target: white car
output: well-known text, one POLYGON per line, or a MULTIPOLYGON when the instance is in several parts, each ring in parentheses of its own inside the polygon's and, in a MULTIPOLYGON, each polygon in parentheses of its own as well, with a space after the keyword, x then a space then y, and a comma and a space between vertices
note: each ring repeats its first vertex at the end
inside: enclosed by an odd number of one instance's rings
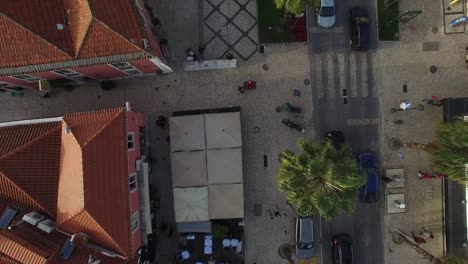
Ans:
POLYGON ((325 28, 329 28, 335 25, 336 20, 335 13, 335 9, 334 0, 321 0, 321 3, 317 17, 317 22, 318 26, 325 28))

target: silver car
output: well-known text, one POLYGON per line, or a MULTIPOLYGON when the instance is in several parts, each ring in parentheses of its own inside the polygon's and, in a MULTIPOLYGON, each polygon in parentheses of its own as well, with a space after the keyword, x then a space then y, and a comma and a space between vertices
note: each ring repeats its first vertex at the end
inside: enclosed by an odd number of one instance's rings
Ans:
POLYGON ((335 9, 334 0, 321 0, 321 3, 317 17, 317 22, 318 26, 325 28, 329 28, 335 25, 336 20, 335 13, 335 9))
POLYGON ((301 217, 296 219, 296 255, 297 259, 311 259, 314 255, 314 246, 313 221, 312 217, 301 217))

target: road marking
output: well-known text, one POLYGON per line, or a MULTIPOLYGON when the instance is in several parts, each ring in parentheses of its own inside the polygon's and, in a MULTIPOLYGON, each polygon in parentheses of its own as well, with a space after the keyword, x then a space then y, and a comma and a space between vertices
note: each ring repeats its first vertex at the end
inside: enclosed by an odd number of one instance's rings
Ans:
POLYGON ((327 54, 327 71, 328 81, 327 85, 328 95, 329 98, 333 99, 335 98, 334 81, 334 71, 333 58, 333 54, 327 54))
POLYGON ((357 73, 356 68, 356 56, 354 52, 350 54, 350 73, 351 79, 350 81, 351 97, 357 97, 357 81, 356 77, 357 73))
POLYGON ((362 75, 361 81, 362 83, 362 87, 361 89, 362 93, 362 97, 368 97, 368 72, 367 57, 367 53, 361 52, 360 55, 361 59, 362 75))
POLYGON ((309 30, 310 33, 342 33, 344 28, 343 26, 339 26, 337 27, 328 28, 314 27, 310 27, 309 30))
POLYGON ((315 67, 316 71, 316 89, 318 93, 318 98, 323 98, 323 82, 322 78, 323 78, 322 74, 322 70, 321 55, 315 55, 314 58, 315 67))
POLYGON ((352 126, 367 125, 377 125, 380 123, 380 119, 376 118, 372 119, 348 119, 346 122, 348 126, 352 126))
POLYGON ((345 80, 346 79, 345 74, 345 67, 344 58, 344 54, 338 54, 338 59, 339 77, 339 83, 340 93, 343 97, 342 90, 345 89, 346 89, 346 85, 345 80))

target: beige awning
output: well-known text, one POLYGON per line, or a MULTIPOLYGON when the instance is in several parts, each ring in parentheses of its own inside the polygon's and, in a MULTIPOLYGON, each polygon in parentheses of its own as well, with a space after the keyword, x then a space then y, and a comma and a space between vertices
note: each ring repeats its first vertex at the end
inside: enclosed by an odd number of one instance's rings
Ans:
POLYGON ((243 183, 242 160, 242 148, 235 148, 233 149, 217 149, 207 150, 207 160, 208 182, 209 185, 214 184, 243 183))
POLYGON ((209 207, 209 219, 221 219, 244 218, 244 205, 243 188, 243 184, 222 184, 218 185, 208 185, 209 207))
POLYGON ((189 115, 187 116, 178 116, 169 118, 170 131, 171 147, 171 152, 181 151, 206 150, 205 133, 205 128, 203 115, 189 115))
POLYGON ((190 152, 177 152, 171 153, 171 161, 172 179, 172 183, 173 187, 188 187, 207 186, 207 177, 206 156, 205 151, 192 151, 190 152))
POLYGON ((241 126, 240 116, 240 112, 234 112, 230 113, 205 114, 205 119, 206 139, 207 149, 218 149, 233 148, 242 147, 241 126))
POLYGON ((209 221, 208 206, 208 189, 205 185, 205 187, 181 188, 173 188, 174 202, 174 207, 176 222, 186 222, 205 221, 209 221))

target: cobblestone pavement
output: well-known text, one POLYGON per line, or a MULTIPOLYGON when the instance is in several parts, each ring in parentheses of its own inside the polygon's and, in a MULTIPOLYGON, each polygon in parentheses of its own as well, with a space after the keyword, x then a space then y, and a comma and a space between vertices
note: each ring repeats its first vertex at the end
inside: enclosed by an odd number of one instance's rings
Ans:
MULTIPOLYGON (((288 263, 278 256, 277 249, 283 243, 294 244, 294 215, 286 204, 284 195, 278 192, 276 182, 278 153, 283 149, 288 148, 294 149, 297 140, 304 136, 313 137, 310 114, 295 117, 275 112, 275 107, 285 102, 300 106, 307 113, 311 113, 310 86, 304 84, 309 77, 307 47, 297 45, 288 47, 280 46, 266 48, 263 55, 257 54, 236 69, 192 72, 184 72, 180 65, 170 65, 175 70, 171 75, 128 78, 118 82, 118 87, 110 91, 103 91, 96 84, 77 88, 71 92, 57 90, 50 99, 35 97, 32 92, 26 92, 25 97, 12 97, 6 94, 0 94, 0 103, 2 107, 0 121, 56 116, 62 115, 67 112, 84 111, 110 107, 122 106, 126 100, 134 103, 135 110, 149 114, 150 141, 152 160, 153 182, 156 186, 160 204, 160 211, 157 217, 158 223, 165 222, 170 225, 173 220, 173 208, 169 153, 169 146, 166 140, 169 131, 156 128, 155 122, 158 115, 170 115, 173 111, 240 106, 242 119, 245 208, 245 263, 269 264, 274 263, 288 263), (281 119, 286 117, 296 120, 305 126, 306 134, 291 130, 280 123, 281 119), (257 81, 257 89, 240 96, 236 88, 249 78, 257 81), (271 220, 266 210, 283 212, 283 216, 271 220), (261 215, 254 216, 254 208, 257 204, 262 206, 261 215), (301 97, 293 96, 293 90, 300 90, 301 97), (266 154, 268 165, 264 168, 264 158, 266 154), (263 69, 264 64, 268 65, 268 70, 263 69), (288 64, 291 60, 295 61, 294 65, 288 64)), ((159 242, 157 252, 160 263, 171 263, 177 243, 176 234, 168 237, 169 230, 159 234, 159 242)))
POLYGON ((417 180, 417 170, 431 170, 429 155, 422 151, 406 149, 401 149, 405 157, 404 161, 399 157, 398 150, 391 150, 387 145, 389 137, 398 137, 404 142, 414 142, 427 143, 435 140, 435 130, 438 123, 442 122, 442 108, 427 106, 423 112, 418 111, 400 112, 392 114, 390 109, 398 106, 400 100, 411 100, 416 105, 433 95, 443 98, 468 96, 468 90, 466 84, 468 80, 467 67, 465 59, 466 34, 444 34, 443 23, 443 12, 440 2, 414 1, 400 1, 400 10, 411 10, 420 9, 424 11, 421 15, 400 27, 400 42, 379 44, 374 63, 375 78, 380 89, 380 97, 382 112, 382 127, 384 132, 381 138, 383 164, 383 168, 405 168, 407 177, 406 188, 392 189, 386 190, 386 194, 393 193, 406 193, 407 213, 384 214, 385 230, 385 263, 418 264, 429 263, 406 245, 396 245, 391 238, 390 231, 394 228, 398 228, 408 233, 414 231, 417 235, 422 226, 433 231, 436 239, 427 238, 427 243, 421 246, 439 258, 443 255, 443 194, 441 181, 437 179, 427 180, 417 180), (437 67, 437 73, 431 73, 429 69, 432 65, 437 67), (403 120, 405 124, 397 125, 391 121, 403 120), (407 92, 402 91, 406 86, 407 92))

